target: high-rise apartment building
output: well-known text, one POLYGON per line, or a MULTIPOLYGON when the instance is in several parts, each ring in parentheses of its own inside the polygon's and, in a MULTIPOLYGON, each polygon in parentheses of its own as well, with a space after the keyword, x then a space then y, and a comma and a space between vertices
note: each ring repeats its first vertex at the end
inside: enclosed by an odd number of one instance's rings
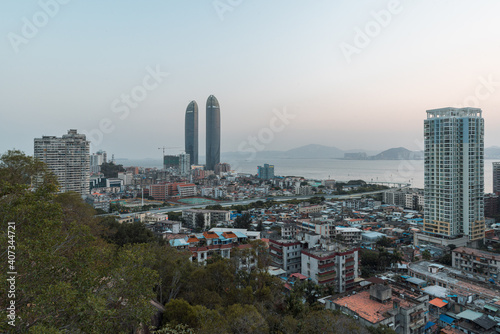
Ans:
POLYGON ((206 170, 214 170, 216 165, 220 162, 220 136, 221 132, 220 119, 220 108, 219 103, 215 96, 211 95, 207 98, 206 111, 206 170))
POLYGON ((500 162, 493 162, 493 192, 500 195, 500 162))
POLYGON ((96 174, 100 172, 102 164, 107 162, 107 153, 101 150, 98 151, 90 156, 90 171, 92 174, 96 174))
POLYGON ((198 165, 198 107, 197 103, 193 99, 189 104, 186 110, 185 119, 185 151, 190 157, 191 164, 198 165))
POLYGON ((264 166, 258 166, 258 178, 268 180, 274 178, 274 165, 264 164, 264 166))
POLYGON ((179 155, 179 170, 180 174, 184 176, 189 175, 191 168, 190 159, 190 155, 186 153, 183 153, 179 155))
POLYGON ((90 142, 86 140, 85 135, 77 133, 77 130, 71 129, 68 133, 60 138, 53 136, 46 136, 34 139, 34 157, 46 163, 57 177, 59 184, 59 192, 63 192, 74 191, 82 195, 88 194, 90 185, 90 159, 89 146, 90 142))
POLYGON ((468 237, 469 241, 477 240, 484 237, 484 137, 484 122, 481 109, 473 108, 441 108, 427 111, 427 118, 424 122, 425 152, 425 179, 424 232, 443 238, 451 238, 468 237))

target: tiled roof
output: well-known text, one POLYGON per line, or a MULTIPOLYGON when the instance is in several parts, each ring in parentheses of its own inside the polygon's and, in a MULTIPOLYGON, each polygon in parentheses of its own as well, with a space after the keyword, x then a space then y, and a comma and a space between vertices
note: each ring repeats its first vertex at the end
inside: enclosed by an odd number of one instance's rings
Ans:
POLYGON ((307 279, 307 276, 303 275, 300 273, 294 273, 289 276, 291 277, 295 277, 300 279, 303 280, 303 279, 307 279))
POLYGON ((428 302, 431 304, 439 308, 441 308, 446 305, 449 304, 440 298, 436 298, 428 302))
POLYGON ((236 234, 232 232, 224 232, 222 235, 226 238, 228 239, 233 238, 237 238, 236 234))
POLYGON ((214 239, 220 237, 217 234, 217 233, 209 231, 210 232, 204 232, 203 234, 206 239, 214 239))
MULTIPOLYGON (((346 307, 371 323, 375 324, 387 318, 386 312, 393 309, 393 303, 381 303, 371 299, 369 291, 363 291, 353 295, 344 297, 333 301, 336 304, 342 307, 346 307)), ((399 301, 400 307, 407 308, 413 305, 412 303, 407 300, 398 298, 393 296, 392 301, 399 301)))
POLYGON ((192 243, 199 242, 199 239, 193 236, 189 236, 187 240, 187 243, 192 243))

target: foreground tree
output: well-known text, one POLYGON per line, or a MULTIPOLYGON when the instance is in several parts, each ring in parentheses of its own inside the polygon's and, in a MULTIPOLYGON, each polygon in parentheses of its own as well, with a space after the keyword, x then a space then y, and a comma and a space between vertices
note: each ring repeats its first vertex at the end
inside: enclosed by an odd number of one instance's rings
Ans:
MULTIPOLYGON (((144 266, 147 256, 139 247, 117 248, 101 239, 93 217, 94 211, 86 206, 77 196, 70 194, 56 195, 57 185, 56 178, 44 164, 17 151, 10 151, 0 158, 0 217, 2 225, 1 236, 3 241, 7 240, 7 225, 15 225, 15 260, 12 264, 16 273, 16 295, 8 298, 7 294, 0 294, 0 305, 7 305, 14 299, 16 307, 16 331, 27 333, 61 333, 65 332, 108 333, 128 333, 149 322, 154 312, 148 301, 155 296, 152 288, 158 279, 154 271, 144 266)), ((0 332, 8 332, 13 329, 5 321, 0 324, 0 332)), ((3 262, 0 279, 5 281, 8 270, 3 262)), ((2 308, 2 316, 6 319, 6 308, 2 308)), ((3 254, 7 257, 5 249, 3 254)))

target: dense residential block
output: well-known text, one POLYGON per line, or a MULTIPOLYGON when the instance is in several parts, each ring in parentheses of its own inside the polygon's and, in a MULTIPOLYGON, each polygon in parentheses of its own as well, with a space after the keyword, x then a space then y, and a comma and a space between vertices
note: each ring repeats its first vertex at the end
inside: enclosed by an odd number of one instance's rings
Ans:
POLYGON ((320 285, 331 285, 335 286, 335 291, 341 293, 353 288, 355 284, 355 280, 358 276, 358 248, 350 248, 337 244, 326 245, 325 249, 306 249, 302 250, 301 259, 301 273, 309 278, 314 282, 320 285))
POLYGON ((64 192, 73 191, 85 196, 89 193, 90 181, 90 155, 89 148, 90 142, 86 140, 85 134, 78 134, 76 129, 70 129, 68 133, 60 138, 53 136, 46 136, 34 139, 34 157, 46 163, 57 177, 59 184, 59 192, 64 192))

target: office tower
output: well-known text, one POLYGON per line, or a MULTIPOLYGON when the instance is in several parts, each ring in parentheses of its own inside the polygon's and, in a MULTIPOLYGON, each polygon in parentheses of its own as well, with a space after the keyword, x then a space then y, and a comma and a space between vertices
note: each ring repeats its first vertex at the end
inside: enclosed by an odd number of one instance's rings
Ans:
POLYGON ((76 130, 70 129, 68 133, 60 138, 53 136, 46 136, 34 139, 34 157, 46 163, 57 177, 59 184, 59 192, 63 192, 74 191, 82 195, 89 194, 90 178, 90 165, 89 142, 83 134, 78 134, 76 130))
POLYGON ((206 111, 206 170, 214 170, 216 165, 220 162, 220 107, 218 102, 215 96, 211 95, 207 98, 206 111))
POLYGON ((493 162, 493 193, 499 194, 500 196, 500 162, 493 162))
POLYGON ((445 239, 458 238, 465 235, 471 241, 484 238, 484 122, 481 109, 473 108, 441 108, 427 111, 427 118, 424 122, 425 152, 425 194, 424 217, 424 231, 445 239))
POLYGON ((179 155, 179 170, 181 175, 184 176, 189 175, 190 171, 191 168, 189 167, 191 166, 190 161, 190 155, 186 153, 183 153, 179 155))
POLYGON ((107 153, 101 150, 98 151, 90 156, 90 171, 92 174, 96 174, 100 172, 102 164, 107 162, 107 153))
POLYGON ((274 178, 274 165, 264 164, 264 166, 258 166, 258 178, 268 180, 274 178))
POLYGON ((190 155, 190 160, 192 164, 197 165, 198 163, 198 106, 196 101, 191 101, 188 106, 186 110, 185 119, 185 149, 186 153, 190 155))

